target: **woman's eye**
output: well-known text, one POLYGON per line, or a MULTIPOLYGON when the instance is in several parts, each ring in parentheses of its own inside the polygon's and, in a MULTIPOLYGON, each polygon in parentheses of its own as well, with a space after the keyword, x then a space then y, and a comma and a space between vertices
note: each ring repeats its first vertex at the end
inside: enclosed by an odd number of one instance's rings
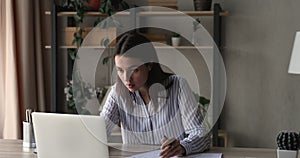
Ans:
POLYGON ((121 69, 117 69, 117 72, 122 73, 124 71, 121 69))

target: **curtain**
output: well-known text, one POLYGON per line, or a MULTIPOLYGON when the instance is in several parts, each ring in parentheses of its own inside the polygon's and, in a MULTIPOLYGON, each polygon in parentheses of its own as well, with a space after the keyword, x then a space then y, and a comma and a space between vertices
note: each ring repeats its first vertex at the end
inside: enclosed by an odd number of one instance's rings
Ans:
POLYGON ((16 64, 16 58, 14 30, 14 21, 12 17, 14 16, 13 9, 13 3, 10 1, 2 0, 1 3, 1 59, 1 81, 1 112, 1 138, 15 138, 19 137, 20 126, 18 124, 19 117, 18 108, 19 102, 18 98, 18 94, 16 64))
POLYGON ((0 115, 0 138, 9 139, 14 139, 21 138, 22 121, 26 118, 24 113, 26 108, 30 108, 39 111, 46 111, 43 70, 42 55, 41 32, 39 0, 17 0, 13 1, 9 0, 1 0, 1 14, 0 59, 0 115))

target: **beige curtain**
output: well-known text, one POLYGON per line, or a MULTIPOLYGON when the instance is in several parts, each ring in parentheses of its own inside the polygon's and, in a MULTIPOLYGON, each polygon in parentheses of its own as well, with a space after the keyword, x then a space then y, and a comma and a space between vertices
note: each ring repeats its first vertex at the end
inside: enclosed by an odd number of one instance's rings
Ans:
POLYGON ((0 60, 1 66, 1 95, 0 100, 1 98, 1 138, 18 138, 20 129, 19 122, 19 115, 18 110, 19 104, 18 95, 17 76, 16 51, 15 39, 14 35, 15 33, 14 30, 14 21, 13 5, 12 1, 6 0, 1 0, 1 56, 0 60))
POLYGON ((1 0, 1 17, 0 62, 0 84, 1 88, 0 93, 0 138, 8 138, 12 139, 21 138, 21 132, 22 122, 24 119, 24 112, 26 108, 31 108, 40 111, 45 111, 46 107, 45 102, 44 82, 41 43, 41 32, 40 21, 39 0, 17 0, 13 1, 9 0, 1 0))

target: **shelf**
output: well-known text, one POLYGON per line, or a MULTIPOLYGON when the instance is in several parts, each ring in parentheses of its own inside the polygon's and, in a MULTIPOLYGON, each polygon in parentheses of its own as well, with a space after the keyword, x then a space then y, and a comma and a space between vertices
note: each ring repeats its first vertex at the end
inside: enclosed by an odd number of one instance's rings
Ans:
MULTIPOLYGON (((76 12, 68 11, 64 12, 58 12, 57 15, 58 17, 67 16, 73 16, 77 13, 76 12)), ((95 12, 89 11, 91 12, 85 12, 85 15, 90 16, 102 16, 104 17, 108 15, 99 12, 95 12)), ((116 13, 116 15, 128 15, 131 13, 127 12, 120 12, 116 13)), ((45 11, 46 16, 47 15, 51 15, 51 11, 45 11)))
MULTIPOLYGON (((178 16, 186 14, 186 15, 193 16, 212 16, 214 15, 214 11, 173 11, 175 12, 171 11, 150 11, 146 12, 140 12, 139 15, 142 16, 178 16)), ((220 11, 220 16, 228 16, 229 12, 227 11, 222 11, 221 13, 220 11)))
MULTIPOLYGON (((144 11, 146 12, 141 12, 138 14, 136 15, 143 16, 178 16, 186 14, 186 15, 193 16, 212 16, 214 15, 214 11, 144 11)), ((59 12, 58 11, 57 16, 73 16, 77 13, 75 12, 59 12)), ((108 16, 99 12, 86 12, 85 15, 90 16, 108 16)), ((221 13, 220 11, 220 16, 228 16, 230 12, 226 11, 222 11, 221 13)), ((128 15, 131 13, 127 12, 119 12, 114 15, 128 15)), ((51 15, 51 13, 50 11, 46 11, 45 14, 47 15, 51 15)))
POLYGON ((208 46, 155 46, 156 49, 173 49, 171 48, 180 49, 186 50, 193 49, 211 49, 214 47, 208 46))
MULTIPOLYGON (((199 49, 197 48, 202 49, 211 49, 214 47, 210 46, 195 46, 197 47, 193 46, 173 46, 175 47, 171 46, 155 46, 156 49, 168 49, 172 48, 179 49, 197 49, 195 48, 199 49)), ((107 47, 101 46, 82 46, 81 48, 101 49, 105 49, 107 47)), ((75 49, 78 47, 74 46, 61 46, 58 48, 65 49, 75 49)), ((51 46, 48 45, 44 47, 47 49, 51 49, 51 46)), ((111 48, 113 48, 112 46, 111 48)))
MULTIPOLYGON (((101 46, 81 46, 81 48, 95 48, 104 49, 107 47, 101 46)), ((77 47, 75 46, 59 46, 59 48, 64 49, 77 49, 77 47)), ((51 49, 51 46, 50 45, 46 45, 45 48, 47 49, 51 49)))

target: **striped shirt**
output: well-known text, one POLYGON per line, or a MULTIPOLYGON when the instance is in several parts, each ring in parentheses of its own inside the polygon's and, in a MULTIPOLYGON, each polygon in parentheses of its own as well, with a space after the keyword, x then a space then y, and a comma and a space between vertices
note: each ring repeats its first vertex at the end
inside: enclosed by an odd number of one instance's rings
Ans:
POLYGON ((157 145, 161 144, 161 140, 164 136, 177 138, 185 149, 187 154, 204 151, 209 148, 210 142, 209 131, 205 126, 204 120, 200 112, 195 98, 186 80, 176 75, 172 75, 167 79, 166 84, 172 85, 165 90, 163 85, 157 84, 152 85, 149 90, 151 101, 147 106, 138 91, 131 93, 128 91, 128 95, 121 95, 116 85, 113 86, 108 96, 105 104, 101 113, 104 117, 106 121, 107 134, 110 135, 111 131, 115 125, 121 125, 122 139, 124 144, 155 144, 157 145), (151 91, 157 92, 152 94, 151 91))

